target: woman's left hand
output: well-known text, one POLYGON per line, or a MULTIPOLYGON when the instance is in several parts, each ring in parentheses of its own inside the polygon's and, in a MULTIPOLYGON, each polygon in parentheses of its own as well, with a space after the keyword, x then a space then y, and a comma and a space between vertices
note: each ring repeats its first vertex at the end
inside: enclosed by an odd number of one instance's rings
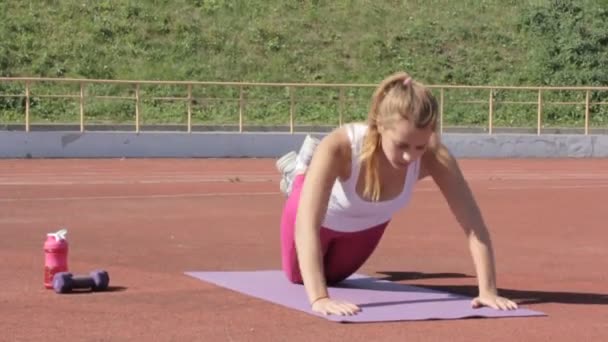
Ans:
POLYGON ((489 294, 487 295, 482 295, 477 297, 472 300, 471 304, 473 308, 479 308, 483 306, 487 306, 499 310, 514 310, 518 307, 516 303, 506 298, 497 295, 489 294))

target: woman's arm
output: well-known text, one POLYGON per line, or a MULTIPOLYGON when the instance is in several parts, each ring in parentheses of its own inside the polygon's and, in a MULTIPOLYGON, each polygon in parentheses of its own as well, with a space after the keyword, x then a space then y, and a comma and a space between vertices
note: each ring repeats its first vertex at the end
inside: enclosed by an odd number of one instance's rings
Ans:
POLYGON ((497 293, 496 276, 494 255, 491 238, 473 194, 466 181, 455 158, 451 154, 445 146, 437 141, 424 155, 422 161, 423 168, 421 176, 430 175, 437 185, 444 196, 452 212, 463 229, 466 235, 478 278, 479 296, 473 302, 474 306, 487 305, 497 309, 513 309, 517 307, 515 303, 507 299, 499 297, 497 293))
POLYGON ((323 267, 323 259, 319 233, 321 225, 325 216, 330 195, 333 184, 344 168, 345 160, 343 151, 345 144, 348 144, 348 138, 342 130, 338 129, 327 136, 320 142, 315 151, 311 162, 306 173, 306 178, 301 191, 295 225, 295 237, 296 249, 301 273, 306 291, 311 304, 317 300, 328 296, 323 267))

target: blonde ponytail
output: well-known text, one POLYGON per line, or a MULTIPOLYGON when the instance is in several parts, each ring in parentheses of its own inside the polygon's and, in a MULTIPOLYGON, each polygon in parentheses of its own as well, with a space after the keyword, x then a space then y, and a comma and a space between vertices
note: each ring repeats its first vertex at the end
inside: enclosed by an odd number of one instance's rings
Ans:
POLYGON ((363 192, 363 197, 371 200, 372 201, 379 201, 381 191, 380 186, 380 181, 378 171, 379 166, 377 150, 380 148, 380 135, 377 129, 377 126, 371 126, 363 143, 362 149, 360 157, 362 163, 365 167, 365 186, 363 192))
POLYGON ((379 201, 381 193, 381 187, 379 175, 379 170, 378 151, 381 146, 380 135, 378 131, 379 109, 382 102, 387 92, 387 88, 400 80, 402 81, 409 76, 405 73, 397 73, 385 79, 376 89, 372 97, 372 101, 368 117, 368 132, 364 140, 360 157, 360 161, 365 167, 365 184, 363 192, 363 197, 372 201, 379 201))
POLYGON ((396 111, 403 117, 410 119, 415 123, 416 127, 420 128, 429 126, 434 127, 437 116, 437 102, 429 91, 413 82, 408 74, 404 72, 398 72, 388 77, 381 82, 373 94, 367 122, 368 126, 368 131, 364 141, 359 159, 365 170, 365 186, 362 194, 364 198, 376 202, 380 200, 382 190, 379 175, 379 155, 381 147, 381 138, 378 128, 380 121, 384 125, 390 122, 390 115, 396 111), (390 98, 389 104, 382 104, 388 94, 390 98))

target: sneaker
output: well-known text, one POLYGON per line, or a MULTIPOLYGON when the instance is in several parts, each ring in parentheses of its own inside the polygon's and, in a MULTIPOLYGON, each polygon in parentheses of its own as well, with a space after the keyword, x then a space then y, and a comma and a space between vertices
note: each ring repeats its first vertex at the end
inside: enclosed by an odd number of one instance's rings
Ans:
POLYGON ((290 152, 286 154, 281 157, 276 161, 275 165, 279 173, 283 174, 287 173, 292 172, 295 167, 295 162, 297 157, 297 153, 294 151, 290 151, 290 152))
POLYGON ((281 157, 275 164, 277 169, 281 173, 282 177, 280 184, 280 191, 286 196, 290 196, 293 179, 296 174, 305 172, 311 160, 315 150, 320 141, 312 136, 307 135, 299 150, 299 153, 292 151, 281 157))
POLYGON ((313 137, 309 135, 307 135, 304 140, 301 146, 297 155, 296 162, 296 170, 301 173, 305 172, 311 161, 316 148, 320 142, 320 140, 313 137))
POLYGON ((280 158, 275 164, 277 169, 282 176, 280 183, 280 190, 284 195, 288 196, 290 188, 291 182, 294 176, 296 163, 297 155, 295 151, 291 151, 280 158))

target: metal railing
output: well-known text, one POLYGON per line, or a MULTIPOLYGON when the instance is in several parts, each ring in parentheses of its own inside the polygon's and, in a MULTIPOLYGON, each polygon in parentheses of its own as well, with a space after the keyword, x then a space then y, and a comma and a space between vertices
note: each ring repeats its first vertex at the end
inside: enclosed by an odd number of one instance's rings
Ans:
MULTIPOLYGON (((365 88, 371 91, 378 85, 374 84, 339 84, 283 83, 227 82, 123 80, 75 79, 68 78, 0 77, 0 83, 16 83, 23 84, 23 93, 0 93, 0 98, 20 98, 24 100, 24 128, 28 133, 31 128, 31 98, 60 98, 77 100, 79 105, 79 121, 80 131, 84 133, 86 117, 85 104, 89 99, 124 100, 134 101, 135 107, 134 130, 140 133, 142 118, 142 103, 141 86, 146 85, 158 85, 177 86, 185 88, 185 96, 151 96, 149 100, 160 101, 182 101, 186 103, 186 132, 193 132, 193 102, 210 100, 193 96, 193 88, 199 86, 214 86, 238 88, 238 99, 232 98, 227 99, 238 102, 238 131, 243 133, 245 122, 246 100, 246 89, 261 87, 279 87, 286 88, 288 93, 289 110, 287 122, 291 133, 295 131, 296 105, 300 99, 297 95, 297 89, 306 88, 329 89, 337 91, 338 97, 332 100, 337 101, 337 124, 342 125, 345 121, 345 106, 349 100, 345 94, 348 89, 365 88), (31 94, 32 84, 43 83, 66 83, 79 86, 79 92, 74 94, 31 94), (86 94, 87 87, 95 84, 125 85, 132 88, 132 96, 98 95, 86 94)), ((592 92, 608 92, 608 87, 545 87, 523 86, 476 86, 454 85, 427 85, 438 92, 441 131, 444 132, 444 121, 446 110, 446 91, 454 89, 487 92, 487 99, 449 101, 453 103, 476 105, 484 105, 488 107, 485 130, 489 134, 494 134, 496 129, 495 120, 495 109, 498 104, 536 105, 536 134, 540 135, 543 127, 544 106, 549 105, 584 105, 584 135, 590 134, 590 116, 592 105, 607 105, 608 102, 592 101, 592 92), (497 92, 510 90, 534 92, 536 100, 532 101, 496 101, 497 92), (584 101, 546 101, 543 94, 550 91, 559 91, 584 93, 584 101)), ((301 98, 306 102, 311 99, 301 98)))

